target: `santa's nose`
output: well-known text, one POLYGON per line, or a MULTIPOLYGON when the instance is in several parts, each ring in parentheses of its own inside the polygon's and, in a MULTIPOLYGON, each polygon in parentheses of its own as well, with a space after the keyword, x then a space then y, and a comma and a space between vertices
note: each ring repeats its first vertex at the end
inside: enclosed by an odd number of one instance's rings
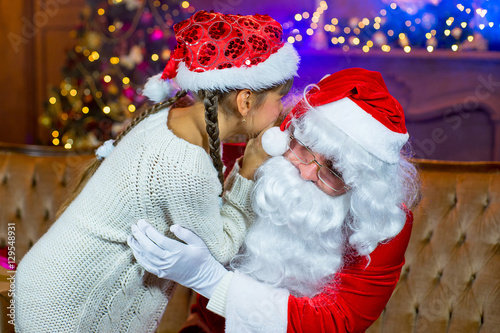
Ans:
POLYGON ((306 180, 309 180, 314 182, 318 180, 317 171, 318 173, 318 167, 315 162, 307 165, 302 163, 298 165, 298 167, 299 171, 302 178, 306 180))

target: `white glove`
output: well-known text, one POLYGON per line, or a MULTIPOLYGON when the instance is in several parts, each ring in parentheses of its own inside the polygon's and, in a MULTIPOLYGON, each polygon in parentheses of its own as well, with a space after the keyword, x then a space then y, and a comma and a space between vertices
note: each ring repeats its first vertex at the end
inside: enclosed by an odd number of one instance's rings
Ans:
POLYGON ((132 235, 128 237, 127 243, 132 249, 135 257, 139 264, 144 267, 147 271, 161 278, 169 279, 194 290, 205 297, 210 299, 217 286, 224 276, 228 272, 212 255, 201 238, 189 230, 177 225, 171 225, 170 230, 180 239, 187 243, 185 244, 166 237, 160 233, 152 226, 144 220, 139 220, 136 225, 132 225, 132 235))

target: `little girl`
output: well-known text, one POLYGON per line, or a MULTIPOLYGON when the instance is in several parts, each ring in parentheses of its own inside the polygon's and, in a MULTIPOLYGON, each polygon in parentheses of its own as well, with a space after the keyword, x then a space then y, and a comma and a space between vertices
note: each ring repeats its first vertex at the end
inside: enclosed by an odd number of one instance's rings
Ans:
POLYGON ((261 158, 248 148, 240 168, 237 164, 224 183, 219 141, 236 134, 255 136, 274 122, 282 110, 281 98, 287 94, 296 75, 299 58, 292 45, 282 42, 282 27, 267 15, 240 16, 201 11, 175 25, 174 30, 178 44, 163 72, 149 79, 143 94, 158 103, 146 111, 112 143, 108 142, 97 151, 98 159, 82 182, 73 199, 47 233, 36 243, 19 264, 15 280, 16 332, 155 332, 175 284, 146 273, 135 260, 127 241, 133 223, 144 218, 169 237, 173 237, 169 230, 169 225, 178 224, 191 230, 202 238, 216 259, 224 264, 237 253, 252 218, 250 199, 253 173, 261 158), (180 108, 174 105, 188 90, 199 98, 192 106, 180 108), (182 89, 173 97, 163 101, 173 95, 176 88, 182 89))

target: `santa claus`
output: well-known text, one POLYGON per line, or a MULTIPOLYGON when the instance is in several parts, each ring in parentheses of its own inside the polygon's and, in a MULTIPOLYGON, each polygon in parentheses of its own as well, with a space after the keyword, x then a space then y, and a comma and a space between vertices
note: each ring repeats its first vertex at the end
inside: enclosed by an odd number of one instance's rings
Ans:
POLYGON ((408 139, 402 107, 389 93, 380 73, 355 68, 341 71, 323 78, 320 82, 307 88, 303 98, 293 109, 280 127, 267 131, 262 138, 263 149, 271 156, 258 170, 253 195, 253 207, 257 218, 246 236, 244 247, 227 268, 215 261, 202 241, 189 230, 173 225, 172 230, 185 244, 166 238, 144 221, 139 221, 129 242, 139 263, 149 272, 178 282, 193 289, 210 300, 206 307, 206 300, 199 298, 194 310, 200 332, 362 332, 377 319, 391 295, 398 280, 411 230, 412 218, 410 209, 418 199, 417 172, 404 153, 408 139))

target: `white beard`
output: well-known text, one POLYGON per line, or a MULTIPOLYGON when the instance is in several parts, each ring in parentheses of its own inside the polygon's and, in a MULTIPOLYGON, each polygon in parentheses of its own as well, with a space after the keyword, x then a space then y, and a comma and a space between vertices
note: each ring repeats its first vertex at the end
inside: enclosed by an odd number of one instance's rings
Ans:
POLYGON ((231 263, 232 267, 260 281, 279 287, 287 288, 293 295, 311 297, 320 292, 341 266, 344 249, 347 240, 344 234, 344 223, 349 211, 350 193, 335 197, 328 196, 309 181, 302 179, 297 169, 282 156, 270 158, 258 171, 256 184, 253 194, 253 208, 257 216, 256 222, 250 229, 246 237, 243 252, 235 257, 231 263))

